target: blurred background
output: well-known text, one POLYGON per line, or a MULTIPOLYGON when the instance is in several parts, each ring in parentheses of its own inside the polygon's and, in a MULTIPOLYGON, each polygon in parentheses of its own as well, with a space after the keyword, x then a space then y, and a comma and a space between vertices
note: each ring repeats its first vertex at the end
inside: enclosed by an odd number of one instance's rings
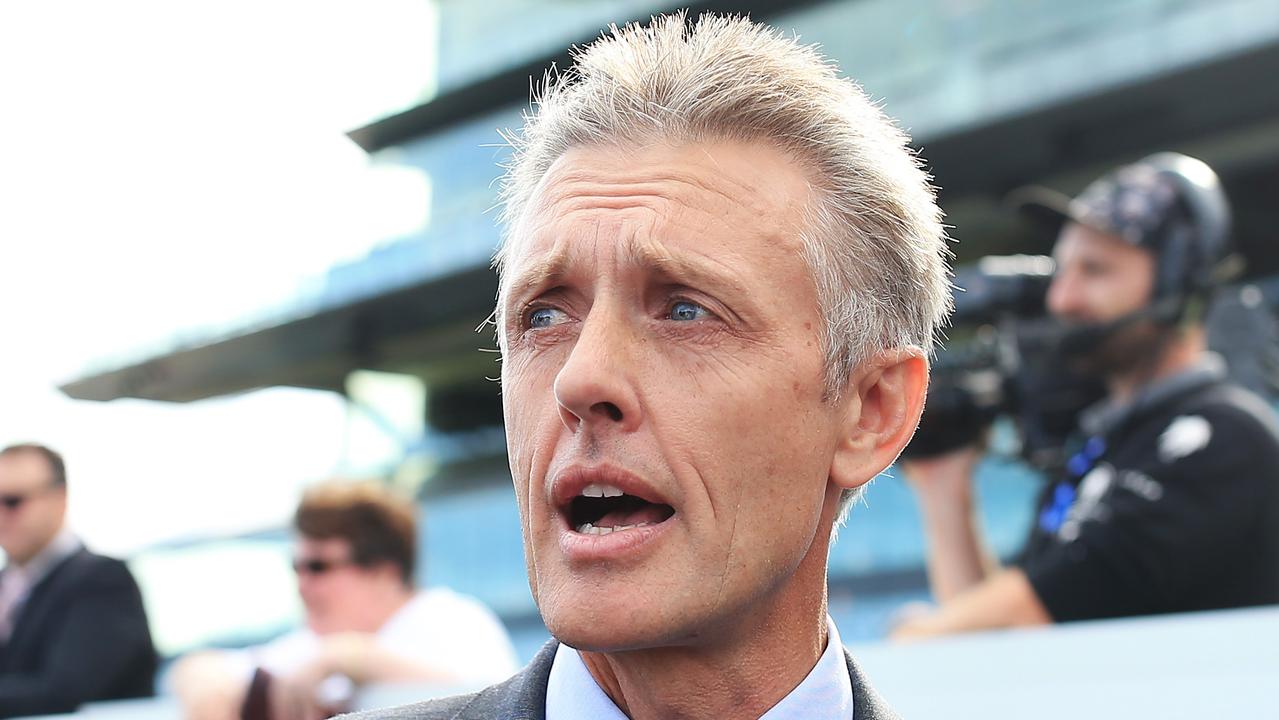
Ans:
MULTIPOLYGON (((1053 238, 1035 235, 1001 203, 1008 191, 1033 182, 1071 193, 1115 164, 1168 148, 1203 158, 1220 173, 1236 211, 1236 244, 1248 265, 1233 298, 1273 321, 1279 298, 1279 92, 1279 5, 1271 0, 862 0, 670 3, 632 0, 401 0, 310 2, 61 2, 0 3, 0 445, 34 439, 65 454, 71 479, 71 525, 98 551, 127 557, 141 585, 161 655, 261 641, 296 625, 300 619, 285 527, 303 486, 333 476, 374 476, 415 492, 424 513, 422 581, 474 595, 497 611, 526 661, 547 637, 529 594, 506 460, 492 341, 479 327, 492 308, 497 165, 506 157, 497 129, 518 127, 533 77, 606 27, 674 8, 743 12, 820 45, 911 133, 936 179, 961 266, 990 255, 1047 253, 1053 238)), ((922 532, 909 491, 889 474, 872 488, 831 551, 831 611, 848 643, 881 638, 901 604, 927 598, 922 532)), ((999 425, 979 490, 984 523, 997 553, 1015 552, 1027 531, 1039 478, 1017 455, 1015 432, 999 425)), ((987 316, 978 311, 953 337, 979 336, 987 316)))

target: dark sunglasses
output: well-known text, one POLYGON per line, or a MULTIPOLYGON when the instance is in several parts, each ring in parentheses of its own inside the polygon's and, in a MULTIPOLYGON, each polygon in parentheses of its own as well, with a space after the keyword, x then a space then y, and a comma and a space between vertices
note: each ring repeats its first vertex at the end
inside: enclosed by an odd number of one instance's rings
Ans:
POLYGON ((13 493, 11 494, 0 494, 0 507, 3 507, 6 511, 13 512, 21 508, 26 502, 39 495, 52 489, 54 485, 50 485, 22 494, 13 493))
POLYGON ((331 560, 315 558, 294 558, 292 561, 292 566, 295 573, 299 575, 323 575, 331 571, 353 564, 350 560, 331 560))

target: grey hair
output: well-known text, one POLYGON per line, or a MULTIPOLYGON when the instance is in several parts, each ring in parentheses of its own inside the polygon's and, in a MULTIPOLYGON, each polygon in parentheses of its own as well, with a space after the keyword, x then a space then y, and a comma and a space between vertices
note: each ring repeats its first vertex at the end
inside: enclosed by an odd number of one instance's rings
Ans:
MULTIPOLYGON (((908 144, 909 140, 854 82, 840 77, 834 65, 814 48, 745 18, 703 14, 690 25, 682 12, 653 18, 649 25, 612 26, 604 36, 573 53, 574 66, 563 73, 547 73, 519 132, 505 134, 514 152, 500 185, 504 240, 493 261, 501 278, 522 217, 542 179, 554 161, 571 148, 611 144, 736 139, 770 141, 803 162, 815 196, 801 238, 804 258, 811 269, 825 323, 822 329, 827 397, 839 397, 855 367, 879 350, 915 346, 931 352, 940 327, 952 308, 947 263, 950 254, 933 188, 908 144)), ((845 512, 857 494, 846 490, 840 509, 845 512)), ((499 314, 507 289, 499 280, 499 314)))

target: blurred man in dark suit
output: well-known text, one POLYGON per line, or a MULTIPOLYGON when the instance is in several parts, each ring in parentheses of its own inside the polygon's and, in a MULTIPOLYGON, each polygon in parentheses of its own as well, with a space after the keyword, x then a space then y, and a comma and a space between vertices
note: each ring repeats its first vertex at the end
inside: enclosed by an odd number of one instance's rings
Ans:
POLYGON ((41 445, 23 444, 0 449, 0 545, 7 557, 7 565, 0 575, 0 717, 70 712, 85 702, 151 696, 157 660, 140 594, 132 575, 122 562, 89 552, 65 525, 67 486, 65 466, 59 454, 41 445))

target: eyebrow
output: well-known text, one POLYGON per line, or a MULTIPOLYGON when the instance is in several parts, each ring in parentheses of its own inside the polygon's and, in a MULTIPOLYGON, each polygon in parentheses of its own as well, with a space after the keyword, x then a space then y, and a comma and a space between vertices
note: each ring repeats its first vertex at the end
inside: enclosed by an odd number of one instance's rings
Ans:
MULTIPOLYGON (((744 295, 749 291, 744 283, 726 273, 714 271, 712 262, 678 257, 658 250, 654 243, 640 241, 634 235, 623 240, 624 262, 668 282, 698 286, 703 286, 744 295)), ((530 267, 520 272, 511 282, 505 296, 507 304, 563 282, 571 274, 574 262, 567 244, 557 242, 554 249, 546 256, 533 261, 530 267)))
POLYGON ((559 250, 549 255, 533 261, 530 267, 521 271, 510 283, 504 297, 508 300, 530 294, 540 289, 554 285, 562 281, 569 273, 571 262, 566 252, 559 250))

